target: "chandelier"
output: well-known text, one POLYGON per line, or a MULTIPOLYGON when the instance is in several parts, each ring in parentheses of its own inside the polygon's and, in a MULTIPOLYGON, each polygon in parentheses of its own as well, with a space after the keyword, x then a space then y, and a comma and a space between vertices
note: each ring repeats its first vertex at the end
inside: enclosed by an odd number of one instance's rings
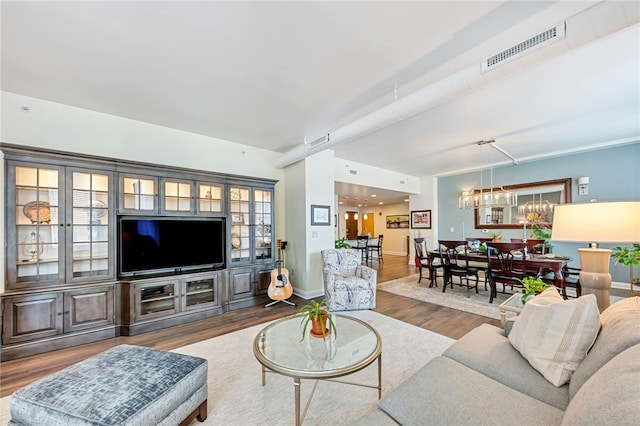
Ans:
MULTIPOLYGON (((459 208, 464 209, 486 208, 499 207, 508 207, 517 206, 517 192, 514 190, 506 190, 502 187, 494 188, 493 183, 493 172, 492 159, 490 159, 490 188, 486 189, 483 184, 483 167, 480 171, 480 190, 463 191, 459 197, 459 208)), ((477 141, 477 145, 481 145, 489 144, 491 148, 497 149, 509 157, 517 164, 513 158, 504 151, 494 146, 495 139, 477 141)))
POLYGON ((526 220, 532 222, 543 220, 548 217, 554 210, 556 204, 552 203, 547 200, 542 200, 542 192, 537 200, 535 194, 532 195, 532 200, 528 201, 522 205, 518 207, 518 213, 524 215, 526 220))

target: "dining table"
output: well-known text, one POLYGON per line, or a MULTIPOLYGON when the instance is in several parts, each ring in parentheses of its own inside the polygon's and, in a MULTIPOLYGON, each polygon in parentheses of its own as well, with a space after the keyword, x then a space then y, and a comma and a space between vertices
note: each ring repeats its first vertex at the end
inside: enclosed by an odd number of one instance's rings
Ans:
MULTIPOLYGON (((554 285, 560 289, 562 295, 566 295, 564 284, 563 270, 572 259, 570 257, 551 254, 527 254, 526 262, 527 268, 540 270, 546 272, 552 272, 554 275, 554 285)), ((459 253, 458 258, 463 259, 468 258, 469 262, 485 269, 485 274, 488 267, 489 260, 495 259, 497 262, 497 257, 491 256, 489 257, 484 253, 474 251, 466 253, 459 253)), ((428 251, 428 266, 430 274, 430 286, 435 285, 435 260, 441 258, 441 253, 436 250, 428 251)), ((492 287, 495 296, 496 289, 492 287)))

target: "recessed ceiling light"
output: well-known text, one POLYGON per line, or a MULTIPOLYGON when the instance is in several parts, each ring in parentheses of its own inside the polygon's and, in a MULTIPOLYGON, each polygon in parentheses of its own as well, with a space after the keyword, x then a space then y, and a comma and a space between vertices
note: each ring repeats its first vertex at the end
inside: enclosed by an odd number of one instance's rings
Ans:
POLYGON ((342 205, 344 203, 341 201, 339 201, 339 205, 342 205))
POLYGON ((409 202, 409 199, 405 199, 404 202, 409 202))
POLYGON ((377 197, 377 195, 376 194, 372 194, 371 197, 377 197))
POLYGON ((383 205, 385 203, 381 201, 380 203, 379 201, 379 205, 383 205))

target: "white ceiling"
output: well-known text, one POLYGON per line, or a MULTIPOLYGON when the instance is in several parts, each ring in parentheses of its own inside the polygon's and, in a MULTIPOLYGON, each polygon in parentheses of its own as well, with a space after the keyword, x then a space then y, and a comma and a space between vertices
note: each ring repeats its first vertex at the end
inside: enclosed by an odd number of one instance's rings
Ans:
MULTIPOLYGON (((43 2, 1 1, 2 44, 2 90, 179 129, 277 151, 284 152, 348 124, 502 50, 527 39, 596 3, 575 1, 309 2, 230 2, 196 1, 43 2)), ((450 174, 483 166, 476 140, 489 139, 521 161, 634 141, 640 138, 640 25, 628 29, 534 65, 517 74, 501 78, 443 104, 358 139, 334 147, 337 157, 417 176, 450 174)))

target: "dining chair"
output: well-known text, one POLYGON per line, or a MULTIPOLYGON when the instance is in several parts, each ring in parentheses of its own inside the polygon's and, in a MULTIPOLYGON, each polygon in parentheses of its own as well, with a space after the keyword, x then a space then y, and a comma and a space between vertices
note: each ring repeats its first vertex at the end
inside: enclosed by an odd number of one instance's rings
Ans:
POLYGON ((478 287, 479 277, 478 273, 481 268, 470 266, 468 257, 469 251, 468 241, 464 240, 439 240, 439 252, 443 265, 445 278, 442 292, 445 292, 448 284, 452 289, 454 284, 453 279, 454 276, 459 278, 460 282, 455 284, 463 286, 463 279, 465 280, 467 289, 467 296, 471 288, 475 288, 475 292, 478 293, 478 287), (470 282, 471 277, 475 277, 475 284, 471 287, 470 282))
POLYGON ((497 294, 497 282, 503 285, 503 293, 506 292, 506 286, 523 288, 520 280, 527 276, 539 276, 538 270, 532 270, 527 267, 527 259, 525 255, 526 244, 510 242, 508 243, 499 243, 487 242, 487 259, 489 284, 491 289, 489 302, 492 303, 497 294))
POLYGON ((438 258, 430 262, 426 245, 426 238, 422 237, 414 238, 414 245, 416 260, 416 266, 419 267, 419 278, 418 283, 420 283, 423 276, 423 269, 427 269, 429 271, 430 287, 437 287, 437 269, 443 269, 442 261, 438 258))
POLYGON ((375 253, 379 263, 384 261, 383 260, 382 255, 382 250, 383 234, 380 234, 377 238, 377 243, 374 245, 368 245, 368 256, 370 261, 373 262, 374 257, 373 256, 374 251, 375 253))
POLYGON ((361 258, 361 263, 366 264, 370 263, 369 262, 368 251, 368 242, 369 238, 368 235, 358 235, 356 241, 356 245, 355 249, 360 250, 361 258))
POLYGON ((547 249, 544 244, 546 239, 528 239, 526 240, 522 239, 512 238, 509 240, 513 243, 526 243, 527 247, 527 252, 531 254, 547 254, 547 249))
MULTIPOLYGON (((566 266, 562 269, 563 279, 563 287, 559 289, 561 294, 564 299, 568 299, 569 297, 573 297, 577 298, 581 296, 581 287, 579 277, 581 270, 582 269, 566 266), (572 294, 567 293, 567 288, 572 288, 573 290, 572 294)), ((555 276, 553 272, 549 272, 540 277, 547 283, 555 286, 555 276)))

